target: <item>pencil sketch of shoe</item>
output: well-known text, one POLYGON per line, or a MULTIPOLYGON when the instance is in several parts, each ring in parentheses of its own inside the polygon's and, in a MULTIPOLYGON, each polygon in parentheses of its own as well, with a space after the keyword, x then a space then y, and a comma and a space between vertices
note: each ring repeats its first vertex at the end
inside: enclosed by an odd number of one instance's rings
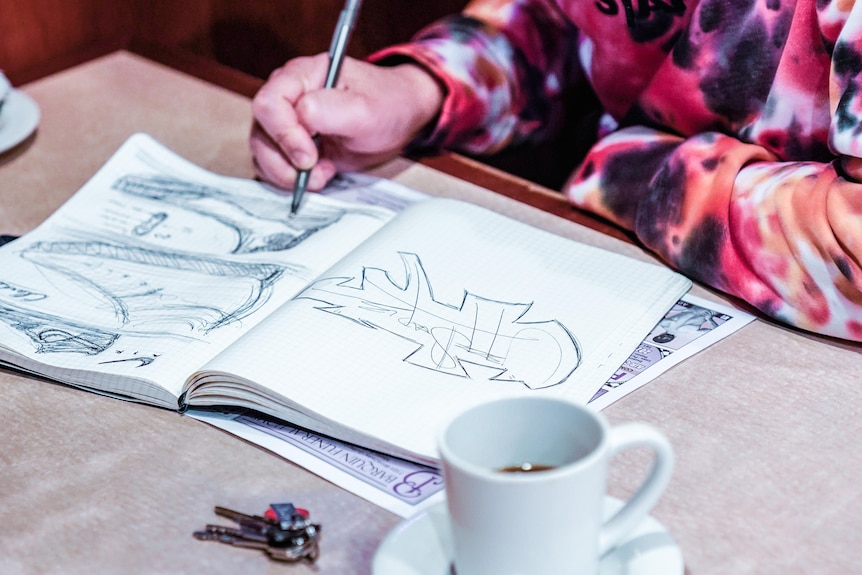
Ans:
MULTIPOLYGON (((343 208, 309 204, 294 216, 290 217, 290 204, 276 199, 249 198, 239 190, 233 190, 229 193, 213 187, 162 175, 124 175, 111 186, 117 191, 162 202, 209 217, 234 230, 237 240, 231 253, 275 252, 293 248, 318 231, 338 222, 348 212, 343 208)), ((154 227, 165 217, 161 214, 155 214, 148 223, 136 230, 138 234, 154 227)))
MULTIPOLYGON (((248 316, 267 301, 274 282, 287 271, 292 272, 289 267, 267 263, 244 262, 135 247, 121 246, 99 241, 36 242, 21 252, 21 257, 36 264, 57 284, 62 281, 76 288, 77 308, 87 313, 86 322, 104 329, 183 336, 207 332, 248 316)), ((66 316, 71 316, 76 312, 69 310, 66 316)))
MULTIPOLYGON (((270 300, 274 284, 285 275, 304 277, 309 273, 305 265, 254 261, 236 262, 230 256, 276 252, 292 248, 320 230, 339 222, 347 213, 382 218, 381 212, 362 208, 342 208, 310 203, 295 217, 290 217, 290 202, 276 196, 256 195, 240 186, 228 191, 173 177, 155 174, 131 175, 116 178, 111 189, 153 202, 151 209, 129 208, 120 201, 102 217, 107 225, 89 237, 81 237, 82 232, 73 233, 67 241, 39 242, 20 250, 19 257, 37 266, 54 289, 50 293, 36 294, 0 278, 0 305, 10 304, 0 315, 0 321, 30 338, 38 353, 71 352, 95 355, 108 350, 123 334, 141 337, 168 337, 180 340, 201 340, 211 331, 246 318, 270 300), (203 233, 212 226, 232 230, 235 237, 219 241, 218 255, 176 250, 184 242, 178 233, 203 233), (178 224, 172 214, 179 209, 198 217, 190 223, 178 224), (41 319, 32 325, 21 320, 23 311, 41 319)), ((127 360, 144 365, 151 361, 140 356, 127 360)))
POLYGON ((576 339, 558 320, 530 321, 524 319, 533 304, 496 301, 467 292, 458 306, 435 301, 430 282, 417 254, 399 252, 406 274, 406 282, 400 287, 386 270, 364 267, 357 286, 355 277, 333 277, 316 281, 298 295, 296 299, 309 299, 320 303, 315 308, 353 321, 365 327, 396 335, 417 344, 417 349, 403 360, 417 366, 460 377, 501 381, 519 382, 532 389, 549 387, 566 381, 581 363, 581 351, 576 339))
POLYGON ((0 301, 0 321, 8 325, 28 338, 34 345, 37 353, 60 353, 67 352, 88 355, 95 355, 107 349, 115 342, 119 335, 81 322, 70 322, 58 316, 19 307, 0 301))

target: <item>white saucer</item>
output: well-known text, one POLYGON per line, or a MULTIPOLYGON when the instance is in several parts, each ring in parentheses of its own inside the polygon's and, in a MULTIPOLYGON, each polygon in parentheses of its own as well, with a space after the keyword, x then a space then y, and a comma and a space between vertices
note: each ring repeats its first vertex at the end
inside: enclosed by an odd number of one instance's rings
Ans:
MULTIPOLYGON (((402 522, 388 534, 376 551, 372 565, 372 575, 452 575, 450 566, 452 545, 449 531, 447 510, 445 501, 402 522)), ((665 528, 655 518, 649 517, 618 546, 603 557, 600 563, 599 575, 683 575, 684 563, 680 549, 665 528)), ((621 500, 608 496, 605 501, 605 516, 609 516, 623 505, 621 500)))
POLYGON ((0 154, 13 148, 30 136, 38 125, 40 120, 40 110, 37 104, 31 97, 17 89, 12 89, 8 94, 0 111, 0 154))

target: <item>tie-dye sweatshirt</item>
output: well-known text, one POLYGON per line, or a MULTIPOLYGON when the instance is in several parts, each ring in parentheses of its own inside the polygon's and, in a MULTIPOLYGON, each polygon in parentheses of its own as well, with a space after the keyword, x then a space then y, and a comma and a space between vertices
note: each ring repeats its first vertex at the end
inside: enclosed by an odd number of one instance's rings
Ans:
POLYGON ((409 44, 393 47, 371 57, 375 61, 411 58, 435 74, 448 91, 441 114, 421 144, 476 153, 494 152, 510 144, 548 137, 563 121, 574 90, 593 89, 605 113, 593 145, 562 190, 572 203, 634 231, 642 243, 689 277, 744 299, 774 318, 803 329, 862 342, 862 184, 862 4, 842 0, 476 0, 461 14, 427 27, 409 44))

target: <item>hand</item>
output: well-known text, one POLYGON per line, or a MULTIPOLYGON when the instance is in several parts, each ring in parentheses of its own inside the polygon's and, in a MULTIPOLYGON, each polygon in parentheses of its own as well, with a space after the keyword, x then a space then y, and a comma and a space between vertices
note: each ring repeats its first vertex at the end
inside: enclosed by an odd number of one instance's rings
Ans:
POLYGON ((254 121, 250 137, 250 146, 257 176, 281 188, 292 189, 298 170, 311 169, 308 189, 319 190, 339 171, 359 170, 379 164, 394 157, 440 112, 444 92, 436 79, 418 65, 411 64, 383 67, 350 58, 344 59, 336 89, 322 90, 329 61, 326 53, 315 56, 296 58, 275 71, 257 93, 252 103, 254 121), (316 134, 320 136, 320 153, 311 137, 316 134))

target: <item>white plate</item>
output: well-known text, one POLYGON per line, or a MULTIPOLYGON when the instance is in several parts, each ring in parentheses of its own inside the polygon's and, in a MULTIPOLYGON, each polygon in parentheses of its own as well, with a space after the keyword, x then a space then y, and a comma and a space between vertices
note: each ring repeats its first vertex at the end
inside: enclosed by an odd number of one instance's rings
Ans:
MULTIPOLYGON (((451 554, 452 546, 448 524, 448 516, 445 501, 400 523, 386 537, 376 551, 372 565, 372 575, 451 575, 451 554)), ((649 517, 618 546, 603 557, 600 564, 599 575, 683 575, 684 563, 680 549, 665 528, 655 518, 649 517)), ((609 516, 622 506, 621 500, 608 496, 605 501, 605 516, 609 516)))
POLYGON ((20 90, 12 89, 8 94, 0 111, 0 154, 9 150, 21 143, 31 134, 39 124, 40 116, 40 109, 34 100, 20 90))

